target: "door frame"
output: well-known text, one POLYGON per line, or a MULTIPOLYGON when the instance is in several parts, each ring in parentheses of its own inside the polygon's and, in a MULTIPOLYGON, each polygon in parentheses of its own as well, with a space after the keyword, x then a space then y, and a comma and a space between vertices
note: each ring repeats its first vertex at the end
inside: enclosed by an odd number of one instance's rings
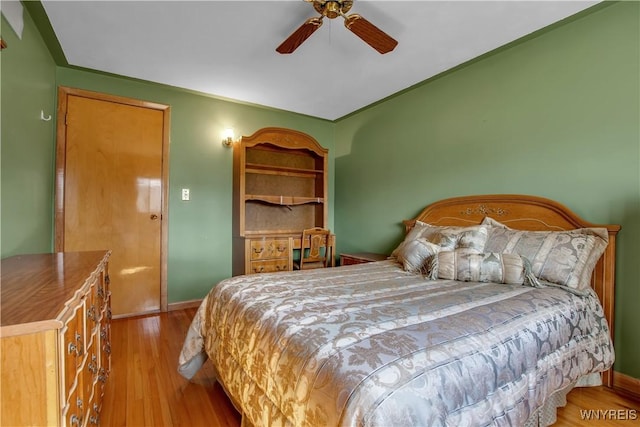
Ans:
POLYGON ((162 167, 161 186, 162 184, 160 255, 160 310, 165 313, 168 309, 167 280, 168 239, 168 186, 169 164, 170 126, 170 106, 163 104, 119 96, 63 86, 58 86, 58 95, 56 141, 55 211, 54 216, 54 248, 57 253, 64 250, 64 188, 66 169, 66 116, 68 104, 68 96, 77 96, 102 101, 110 102, 162 111, 163 115, 162 150, 162 167))

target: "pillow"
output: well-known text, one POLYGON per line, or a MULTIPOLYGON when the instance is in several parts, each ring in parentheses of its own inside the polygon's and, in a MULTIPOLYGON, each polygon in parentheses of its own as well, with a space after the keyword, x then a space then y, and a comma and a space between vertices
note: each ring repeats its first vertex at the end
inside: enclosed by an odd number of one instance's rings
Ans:
POLYGON ((517 254, 499 253, 474 253, 456 250, 457 251, 441 251, 431 260, 428 271, 428 277, 432 279, 443 279, 464 281, 487 282, 510 284, 525 284, 536 287, 540 285, 535 276, 531 275, 529 261, 517 254))
POLYGON ((530 260, 533 274, 540 279, 553 283, 575 289, 582 290, 590 287, 591 276, 597 262, 608 244, 608 232, 606 228, 584 228, 560 231, 525 231, 512 229, 494 219, 486 217, 482 223, 490 227, 489 235, 484 250, 488 252, 502 252, 520 255, 530 260))
POLYGON ((408 243, 419 238, 422 232, 427 224, 420 221, 416 221, 413 227, 409 231, 405 237, 405 238, 395 250, 391 252, 391 257, 397 257, 398 252, 403 250, 403 247, 408 243))
POLYGON ((430 242, 434 243, 441 247, 441 250, 452 250, 460 248, 464 248, 478 252, 482 252, 488 236, 488 226, 484 225, 479 225, 466 227, 450 226, 437 226, 425 223, 417 220, 415 224, 407 234, 403 242, 390 255, 395 256, 396 252, 402 248, 402 246, 411 241, 419 238, 423 238, 430 242))
POLYGON ((472 252, 482 252, 488 236, 488 227, 483 225, 472 226, 468 227, 446 226, 437 226, 425 223, 421 221, 416 221, 415 224, 407 234, 404 241, 390 254, 403 264, 406 271, 415 271, 420 270, 423 266, 416 266, 415 263, 422 260, 423 264, 429 257, 442 250, 451 251, 457 249, 463 249, 472 252), (427 242, 438 247, 436 248, 426 244, 427 242), (418 251, 419 253, 413 255, 411 251, 418 251), (434 252, 427 256, 427 251, 434 252), (418 243, 411 243, 417 240, 421 241, 418 243), (409 260, 408 264, 404 264, 406 260, 409 260))
POLYGON ((399 247, 395 255, 396 259, 403 264, 404 271, 414 272, 418 272, 422 270, 425 262, 440 251, 440 247, 434 243, 430 242, 423 238, 418 238, 407 242, 399 247))

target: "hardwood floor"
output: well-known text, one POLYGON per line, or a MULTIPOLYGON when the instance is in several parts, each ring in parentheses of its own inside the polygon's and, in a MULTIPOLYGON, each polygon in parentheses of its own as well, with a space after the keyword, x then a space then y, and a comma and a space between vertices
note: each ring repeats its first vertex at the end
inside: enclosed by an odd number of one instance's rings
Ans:
MULTIPOLYGON (((101 426, 122 426, 135 427, 160 426, 164 427, 181 426, 197 427, 240 426, 240 417, 220 386, 214 381, 212 367, 208 362, 190 382, 186 380, 177 373, 177 361, 185 335, 196 310, 192 308, 157 315, 113 320, 112 327, 112 371, 107 384, 101 416, 101 426)), ((640 425, 640 403, 623 397, 604 387, 574 389, 569 395, 568 404, 558 412, 558 421, 554 426, 583 426, 589 424, 600 426, 625 426, 640 425), (591 411, 592 421, 585 420, 585 411, 591 411)))
POLYGON ((105 393, 100 425, 105 426, 122 426, 135 427, 158 426, 168 427, 173 426, 212 426, 240 426, 240 416, 235 410, 219 384, 215 382, 211 364, 206 364, 189 382, 177 373, 178 358, 186 332, 197 309, 186 309, 142 317, 112 320, 112 368, 105 393))

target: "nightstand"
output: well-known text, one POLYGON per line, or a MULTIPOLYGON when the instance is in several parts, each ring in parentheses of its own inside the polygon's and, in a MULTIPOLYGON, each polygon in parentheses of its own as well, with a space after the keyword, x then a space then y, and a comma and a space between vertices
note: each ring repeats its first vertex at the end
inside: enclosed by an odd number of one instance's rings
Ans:
POLYGON ((388 255, 384 254, 377 253, 363 252, 357 253, 340 253, 340 265, 348 265, 365 263, 384 260, 388 258, 388 255))

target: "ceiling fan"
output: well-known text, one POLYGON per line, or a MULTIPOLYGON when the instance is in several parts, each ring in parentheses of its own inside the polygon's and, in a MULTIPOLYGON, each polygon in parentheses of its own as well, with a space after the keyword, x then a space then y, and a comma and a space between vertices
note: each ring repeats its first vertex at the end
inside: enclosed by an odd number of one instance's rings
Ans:
POLYGON ((309 18, 282 43, 275 50, 282 54, 289 54, 293 52, 322 25, 322 21, 324 17, 331 19, 341 16, 344 18, 344 23, 345 27, 359 37, 366 43, 382 54, 388 53, 394 49, 398 42, 358 14, 345 15, 353 6, 353 0, 303 0, 313 4, 314 8, 321 16, 309 18))

